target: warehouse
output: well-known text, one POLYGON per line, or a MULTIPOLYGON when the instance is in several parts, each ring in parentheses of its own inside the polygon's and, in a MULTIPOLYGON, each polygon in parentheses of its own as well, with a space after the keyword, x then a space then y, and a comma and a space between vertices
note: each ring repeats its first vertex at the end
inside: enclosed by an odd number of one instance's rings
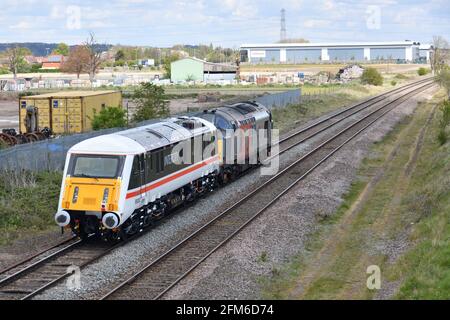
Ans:
POLYGON ((420 43, 409 41, 399 41, 395 42, 371 42, 349 43, 288 43, 266 44, 243 44, 241 47, 241 61, 254 64, 265 63, 308 63, 331 62, 353 62, 376 61, 384 61, 389 60, 397 62, 417 62, 420 58, 419 47, 420 43))
POLYGON ((171 63, 171 82, 176 83, 193 81, 198 82, 207 82, 230 81, 234 80, 236 77, 237 67, 229 65, 213 63, 195 58, 189 57, 171 63))
POLYGON ((47 128, 51 129, 53 134, 68 134, 85 132, 92 130, 92 121, 94 114, 99 112, 102 108, 109 107, 122 107, 122 95, 120 91, 65 91, 61 92, 22 97, 19 101, 19 126, 22 133, 37 131, 47 128), (29 128, 29 123, 34 123, 33 128, 29 128))

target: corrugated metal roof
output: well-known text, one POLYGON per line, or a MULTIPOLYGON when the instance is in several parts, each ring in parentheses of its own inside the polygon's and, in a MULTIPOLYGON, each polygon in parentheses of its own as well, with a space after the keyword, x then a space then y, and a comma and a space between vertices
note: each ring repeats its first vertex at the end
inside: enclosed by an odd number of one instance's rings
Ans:
POLYGON ((119 92, 121 91, 108 90, 104 90, 106 91, 65 91, 36 95, 23 97, 23 99, 27 99, 32 98, 32 99, 41 98, 73 98, 84 97, 101 95, 119 92))

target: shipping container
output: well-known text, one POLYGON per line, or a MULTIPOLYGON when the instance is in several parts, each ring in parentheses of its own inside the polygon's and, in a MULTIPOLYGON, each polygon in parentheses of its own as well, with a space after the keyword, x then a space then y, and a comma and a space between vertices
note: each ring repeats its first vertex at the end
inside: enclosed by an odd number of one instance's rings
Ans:
POLYGON ((102 108, 109 107, 122 107, 122 95, 120 91, 67 91, 40 95, 23 97, 19 101, 20 130, 23 134, 27 132, 25 120, 27 112, 27 108, 33 107, 37 109, 38 128, 41 130, 46 127, 50 128, 53 134, 68 134, 86 132, 92 130, 92 121, 95 112, 100 112, 102 108))

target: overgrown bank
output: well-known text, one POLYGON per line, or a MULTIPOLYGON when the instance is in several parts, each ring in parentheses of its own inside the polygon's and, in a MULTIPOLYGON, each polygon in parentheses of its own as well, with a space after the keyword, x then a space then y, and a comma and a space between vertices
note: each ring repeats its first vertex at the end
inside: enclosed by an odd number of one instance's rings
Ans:
POLYGON ((369 158, 365 159, 359 172, 359 176, 345 196, 343 203, 336 213, 320 222, 318 231, 312 236, 305 251, 301 252, 289 263, 281 267, 282 271, 268 279, 263 279, 263 296, 267 298, 314 299, 383 299, 388 298, 411 299, 450 299, 450 176, 450 142, 443 145, 437 139, 443 114, 436 106, 445 96, 440 92, 431 102, 420 104, 414 115, 404 120, 382 142, 375 145, 369 158), (367 268, 373 265, 379 266, 381 271, 381 290, 369 290, 366 285, 368 276, 367 268))
POLYGON ((53 216, 57 209, 62 174, 58 172, 44 172, 36 174, 25 172, 18 173, 14 172, 0 172, 0 244, 8 243, 19 237, 39 231, 46 230, 50 227, 54 227, 53 216))

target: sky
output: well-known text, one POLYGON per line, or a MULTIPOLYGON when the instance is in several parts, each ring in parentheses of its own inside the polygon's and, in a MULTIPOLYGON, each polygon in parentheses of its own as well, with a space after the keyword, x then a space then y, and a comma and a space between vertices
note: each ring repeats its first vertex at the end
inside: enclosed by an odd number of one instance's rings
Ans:
POLYGON ((286 11, 287 38, 304 38, 314 42, 381 41, 414 40, 423 43, 430 43, 433 35, 441 35, 450 40, 450 0, 362 0, 358 1, 342 0, 185 0, 75 0, 68 1, 53 0, 0 0, 0 42, 64 42, 72 45, 82 43, 92 31, 100 43, 168 47, 177 44, 211 44, 218 46, 237 48, 244 43, 270 43, 278 41, 280 37, 280 11, 283 7, 286 11))

